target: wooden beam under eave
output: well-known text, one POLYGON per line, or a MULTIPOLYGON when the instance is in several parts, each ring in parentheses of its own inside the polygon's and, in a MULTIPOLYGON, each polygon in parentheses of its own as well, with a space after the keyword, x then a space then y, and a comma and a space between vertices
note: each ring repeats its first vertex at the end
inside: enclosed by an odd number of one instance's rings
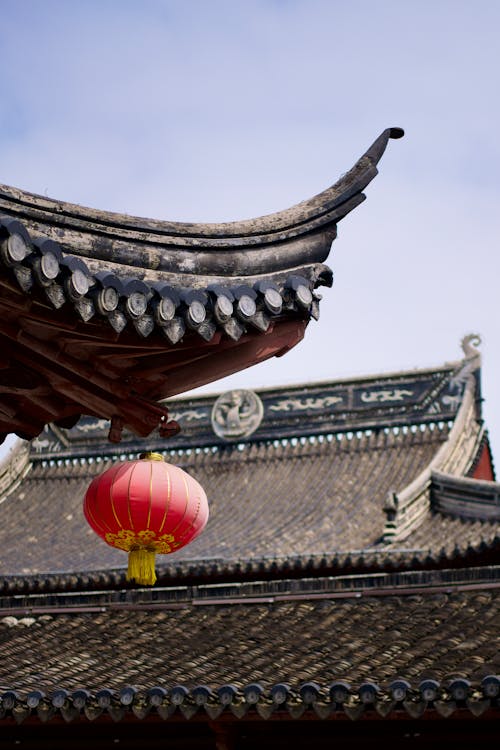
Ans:
POLYGON ((304 320, 278 322, 271 331, 264 334, 257 334, 249 340, 234 342, 228 348, 202 354, 197 360, 178 367, 168 375, 166 392, 161 398, 167 398, 193 389, 230 375, 285 352, 297 345, 303 338, 308 321, 304 320))
POLYGON ((43 316, 39 318, 32 308, 12 318, 12 310, 0 323, 3 352, 19 368, 28 368, 38 373, 44 381, 43 391, 26 391, 9 394, 2 398, 4 417, 0 422, 5 431, 16 431, 16 424, 24 437, 36 437, 46 423, 84 414, 114 420, 141 437, 147 437, 161 424, 165 425, 168 420, 167 408, 158 402, 166 397, 184 392, 221 378, 288 350, 302 339, 308 321, 301 319, 274 320, 266 332, 249 331, 236 341, 219 333, 215 341, 205 342, 193 331, 189 331, 178 347, 164 343, 158 331, 153 335, 149 347, 132 335, 125 335, 119 344, 114 336, 101 338, 102 326, 92 326, 82 334, 72 326, 62 325, 44 310, 43 316))

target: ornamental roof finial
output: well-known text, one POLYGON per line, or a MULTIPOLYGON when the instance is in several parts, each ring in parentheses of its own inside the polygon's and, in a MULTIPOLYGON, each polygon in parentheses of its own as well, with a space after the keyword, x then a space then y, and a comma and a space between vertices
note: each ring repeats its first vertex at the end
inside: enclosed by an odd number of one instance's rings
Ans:
POLYGON ((480 356, 480 352, 475 347, 481 345, 481 336, 476 333, 471 333, 464 336, 461 341, 461 346, 465 356, 465 359, 472 359, 480 356))

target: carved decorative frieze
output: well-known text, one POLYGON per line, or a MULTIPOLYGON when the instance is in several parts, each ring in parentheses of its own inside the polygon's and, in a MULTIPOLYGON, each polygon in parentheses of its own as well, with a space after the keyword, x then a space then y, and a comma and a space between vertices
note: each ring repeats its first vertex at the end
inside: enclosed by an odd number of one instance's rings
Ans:
POLYGON ((262 421, 264 410, 262 402, 258 395, 251 391, 238 389, 227 392, 218 397, 214 404, 211 414, 211 423, 215 434, 227 440, 233 440, 239 438, 247 437, 256 431, 262 421))

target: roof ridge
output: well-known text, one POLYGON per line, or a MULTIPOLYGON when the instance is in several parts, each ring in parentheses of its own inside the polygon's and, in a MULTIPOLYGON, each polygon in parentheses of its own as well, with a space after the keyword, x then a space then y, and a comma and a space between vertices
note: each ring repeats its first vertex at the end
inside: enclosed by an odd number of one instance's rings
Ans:
POLYGON ((150 589, 136 586, 127 590, 115 591, 103 591, 43 593, 28 593, 21 596, 0 596, 0 615, 13 610, 27 615, 49 610, 62 613, 65 608, 75 609, 92 606, 131 609, 159 608, 164 604, 185 602, 197 606, 227 602, 259 602, 263 600, 284 601, 308 598, 338 598, 368 596, 386 596, 434 593, 438 590, 443 591, 500 588, 500 564, 491 566, 461 569, 408 571, 293 579, 287 578, 265 581, 202 584, 175 586, 161 586, 150 589))
MULTIPOLYGON (((332 223, 331 214, 336 212, 335 219, 339 220, 365 198, 362 192, 378 173, 377 166, 390 140, 401 138, 404 133, 402 128, 386 128, 350 169, 346 172, 331 186, 316 195, 282 211, 242 221, 211 223, 199 223, 158 220, 105 211, 62 201, 8 186, 0 186, 0 203, 7 204, 7 211, 41 224, 48 223, 76 230, 83 224, 85 232, 97 234, 114 234, 130 243, 137 234, 142 242, 177 245, 179 249, 186 240, 191 243, 199 250, 204 248, 211 240, 216 248, 221 246, 221 239, 238 238, 240 246, 247 237, 256 244, 262 241, 262 235, 276 234, 278 242, 284 240, 288 229, 303 225, 302 232, 310 231, 309 225, 316 219, 323 218, 322 224, 332 223)), ((115 261, 135 264, 128 253, 120 247, 118 257, 112 256, 115 261)), ((87 248, 88 255, 98 259, 110 259, 108 255, 99 256, 98 249, 87 248)), ((138 260, 144 264, 148 259, 144 256, 138 260)), ((149 268, 157 268, 153 258, 149 268)), ((83 255, 82 248, 77 248, 78 253, 83 255)))
MULTIPOLYGON (((351 580, 379 575, 424 574, 441 575, 443 564, 457 565, 458 556, 475 560, 479 571, 496 565, 496 557, 489 557, 494 562, 479 569, 484 541, 477 545, 454 551, 450 556, 444 548, 433 555, 429 548, 388 548, 384 546, 363 549, 317 553, 308 553, 291 557, 278 555, 231 559, 219 558, 181 559, 171 563, 160 563, 157 567, 159 586, 154 589, 186 587, 191 582, 195 585, 227 586, 245 584, 257 580, 264 583, 283 580, 315 580, 320 585, 322 580, 347 578, 351 580), (220 578, 218 582, 199 584, 211 578, 220 578), (385 572, 380 572, 382 564, 385 572)), ((24 575, 8 575, 0 578, 0 601, 2 596, 9 597, 70 592, 70 596, 84 595, 89 591, 121 591, 136 590, 138 586, 126 582, 126 567, 113 568, 80 571, 31 573, 24 575)), ((450 569, 457 575, 469 575, 467 567, 459 566, 450 569)), ((500 537, 498 533, 488 546, 493 549, 500 547, 500 537)))
MULTIPOLYGON (((219 463, 239 462, 243 460, 247 463, 258 462, 263 459, 284 459, 306 457, 313 455, 322 455, 328 452, 347 451, 384 450, 407 441, 410 445, 429 443, 441 443, 450 428, 447 423, 436 424, 424 422, 416 425, 396 425, 379 429, 367 428, 356 430, 345 430, 328 433, 318 433, 294 437, 272 438, 199 448, 157 449, 167 460, 188 468, 212 462, 215 453, 219 463)), ((118 451, 108 456, 75 454, 68 454, 48 456, 32 453, 30 459, 33 465, 34 479, 41 475, 45 478, 52 469, 57 474, 59 470, 69 469, 68 476, 93 475, 94 470, 101 470, 107 464, 118 461, 133 460, 138 457, 138 451, 118 451)))

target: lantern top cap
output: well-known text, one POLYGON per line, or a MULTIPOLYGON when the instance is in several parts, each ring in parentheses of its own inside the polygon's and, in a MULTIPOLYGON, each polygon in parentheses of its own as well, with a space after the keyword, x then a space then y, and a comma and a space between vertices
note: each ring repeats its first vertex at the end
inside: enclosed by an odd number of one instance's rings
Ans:
POLYGON ((155 452, 144 452, 139 455, 139 459, 144 460, 160 461, 164 461, 164 457, 159 453, 155 452))

